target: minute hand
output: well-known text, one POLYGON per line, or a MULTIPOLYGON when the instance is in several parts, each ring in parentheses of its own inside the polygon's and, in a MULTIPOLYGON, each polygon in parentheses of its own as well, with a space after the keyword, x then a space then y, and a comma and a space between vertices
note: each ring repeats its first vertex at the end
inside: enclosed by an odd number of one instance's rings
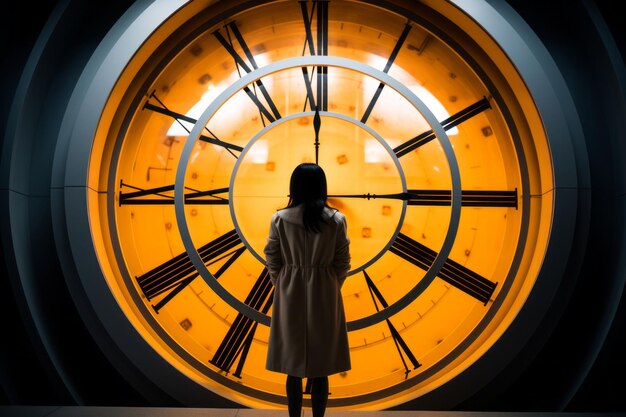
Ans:
MULTIPOLYGON (((328 198, 358 198, 370 200, 371 199, 392 199, 406 201, 408 205, 432 206, 450 206, 452 199, 451 190, 414 190, 399 193, 387 194, 355 194, 329 195, 328 198)), ((513 207, 517 209, 517 189, 513 190, 463 190, 461 202, 463 206, 483 207, 513 207)))
POLYGON ((369 194, 371 193, 363 194, 348 194, 328 195, 328 198, 358 198, 370 200, 371 199, 392 199, 403 200, 407 201, 415 197, 416 195, 410 192, 402 192, 404 193, 386 194, 369 194))

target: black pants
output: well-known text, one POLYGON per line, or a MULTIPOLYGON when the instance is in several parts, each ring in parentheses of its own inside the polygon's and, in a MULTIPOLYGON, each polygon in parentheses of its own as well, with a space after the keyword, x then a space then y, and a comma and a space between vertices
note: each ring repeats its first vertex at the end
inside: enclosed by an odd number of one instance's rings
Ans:
MULTIPOLYGON (((329 386, 328 381, 328 377, 320 377, 316 378, 311 378, 311 397, 313 417, 323 417, 325 412, 328 396, 329 386)), ((289 417, 301 417, 303 392, 302 385, 302 378, 289 375, 286 381, 286 390, 288 403, 289 417)))

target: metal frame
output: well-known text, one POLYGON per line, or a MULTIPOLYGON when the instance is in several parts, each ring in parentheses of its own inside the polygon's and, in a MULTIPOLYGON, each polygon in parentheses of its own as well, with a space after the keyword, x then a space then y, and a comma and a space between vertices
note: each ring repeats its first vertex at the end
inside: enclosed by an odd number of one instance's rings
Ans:
POLYGON ((405 97, 423 116, 436 134, 448 161, 452 184, 451 216, 449 226, 441 248, 430 268, 422 279, 409 291, 392 305, 369 316, 347 322, 348 330, 352 331, 367 327, 387 319, 407 306, 429 286, 439 273, 449 255, 455 239, 459 224, 462 194, 459 168, 451 143, 442 126, 425 104, 409 89, 391 76, 358 61, 334 56, 301 56, 275 62, 246 74, 226 88, 207 108, 199 118, 190 133, 183 147, 176 173, 174 202, 176 217, 182 241, 190 259, 201 276, 214 292, 240 313, 266 326, 270 326, 270 317, 245 304, 225 289, 207 269, 193 243, 185 215, 184 194, 184 185, 188 163, 194 146, 206 124, 227 100, 245 87, 270 74, 288 69, 309 66, 326 66, 350 69, 376 79, 405 97))

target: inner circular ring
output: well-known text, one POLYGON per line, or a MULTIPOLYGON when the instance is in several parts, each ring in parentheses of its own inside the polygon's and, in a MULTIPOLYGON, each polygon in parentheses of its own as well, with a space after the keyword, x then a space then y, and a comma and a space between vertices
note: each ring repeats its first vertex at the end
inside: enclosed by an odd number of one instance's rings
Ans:
POLYGON ((350 59, 332 56, 301 56, 274 62, 246 74, 226 88, 205 110, 192 129, 183 147, 177 168, 174 190, 175 213, 181 238, 189 257, 197 271, 216 294, 239 312, 263 325, 270 326, 270 316, 255 309, 238 299, 224 288, 207 269, 193 243, 185 214, 184 193, 186 170, 195 144, 208 121, 226 101, 238 91, 269 74, 291 68, 314 66, 326 66, 350 69, 372 77, 393 89, 406 98, 423 116, 431 127, 440 143, 448 161, 452 185, 451 194, 451 214, 449 226, 441 249, 423 278, 409 291, 393 304, 370 315, 347 323, 348 331, 358 330, 380 322, 402 310, 427 288, 439 273, 448 257, 456 237, 460 218, 461 200, 461 188, 459 167, 451 143, 442 126, 427 106, 408 88, 391 76, 366 64, 350 59))
MULTIPOLYGON (((254 145, 258 139, 264 136, 267 132, 281 124, 297 118, 313 116, 315 113, 311 111, 291 114, 280 119, 268 125, 258 132, 248 143, 244 148, 237 160, 233 169, 229 186, 231 201, 229 206, 232 220, 235 228, 241 239, 246 247, 261 263, 265 264, 265 259, 246 238, 238 221, 235 209, 235 199, 231 197, 235 195, 237 173, 243 162, 247 153, 254 145)), ((403 193, 407 191, 406 178, 401 165, 393 150, 379 134, 374 130, 360 121, 348 116, 338 113, 333 112, 319 111, 320 117, 330 117, 339 119, 358 126, 376 139, 385 149, 391 158, 398 172, 403 193)), ((403 201, 401 210, 395 230, 385 246, 366 262, 351 270, 347 275, 352 275, 365 269, 378 260, 389 248, 400 231, 406 214, 407 201, 403 201)))

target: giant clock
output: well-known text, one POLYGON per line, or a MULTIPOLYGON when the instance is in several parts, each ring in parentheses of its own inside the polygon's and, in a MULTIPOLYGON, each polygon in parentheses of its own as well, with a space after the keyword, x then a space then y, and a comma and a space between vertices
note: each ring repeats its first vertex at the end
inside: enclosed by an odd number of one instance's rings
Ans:
MULTIPOLYGON (((330 408, 386 408, 409 401, 451 395, 452 381, 471 381, 501 342, 530 298, 550 285, 541 284, 543 255, 555 243, 553 218, 559 202, 553 192, 559 178, 555 153, 569 154, 548 140, 550 128, 543 124, 541 105, 517 60, 472 13, 498 14, 488 6, 446 2, 379 2, 335 0, 331 1, 228 1, 156 2, 124 19, 105 41, 82 91, 86 101, 100 103, 69 115, 70 136, 67 180, 84 183, 67 213, 86 220, 70 230, 79 268, 94 272, 81 275, 87 292, 103 316, 116 315, 131 324, 136 342, 158 359, 159 366, 181 376, 176 382, 156 381, 175 396, 186 384, 208 390, 246 406, 284 407, 284 376, 264 370, 273 291, 262 256, 271 214, 287 204, 289 174, 300 162, 316 162, 325 169, 329 183, 329 203, 346 214, 351 242, 352 269, 342 291, 348 322, 352 370, 330 377, 330 408)), ((129 346, 127 354, 142 362, 129 346)))

